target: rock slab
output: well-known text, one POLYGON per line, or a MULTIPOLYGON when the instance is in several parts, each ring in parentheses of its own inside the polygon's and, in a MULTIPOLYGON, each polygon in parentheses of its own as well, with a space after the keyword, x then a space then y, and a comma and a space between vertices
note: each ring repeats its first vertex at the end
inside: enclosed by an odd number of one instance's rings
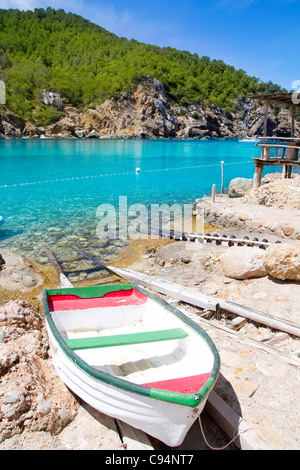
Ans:
POLYGON ((300 242, 294 242, 296 243, 277 244, 270 246, 267 251, 266 256, 264 262, 264 267, 268 273, 268 274, 277 279, 284 280, 300 281, 300 242))
POLYGON ((246 279, 266 276, 267 272, 264 266, 264 262, 265 252, 259 248, 253 247, 241 247, 233 246, 227 250, 225 254, 220 257, 221 264, 224 275, 230 278, 237 279, 246 279))

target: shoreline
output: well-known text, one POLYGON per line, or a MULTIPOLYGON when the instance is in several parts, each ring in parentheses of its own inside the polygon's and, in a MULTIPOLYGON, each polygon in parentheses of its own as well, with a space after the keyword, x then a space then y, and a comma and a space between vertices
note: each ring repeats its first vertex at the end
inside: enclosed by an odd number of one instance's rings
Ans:
MULTIPOLYGON (((247 420, 255 431, 266 441, 273 450, 292 450, 300 448, 300 412, 295 394, 300 382, 299 368, 271 350, 267 352, 263 349, 264 344, 269 344, 296 360, 300 354, 300 339, 253 321, 242 322, 237 329, 233 326, 236 316, 224 311, 211 316, 203 310, 162 294, 156 294, 180 309, 207 331, 214 342, 221 356, 221 373, 214 390, 234 411, 247 420), (233 338, 220 328, 237 332, 233 338), (200 315, 207 315, 208 321, 202 325, 200 315), (261 347, 249 342, 247 338, 257 342, 261 347)), ((101 414, 97 414, 73 397, 57 377, 47 353, 47 335, 42 326, 32 326, 23 331, 21 325, 16 329, 14 311, 18 312, 19 318, 28 311, 35 322, 39 318, 43 326, 39 293, 41 285, 20 289, 19 283, 11 293, 10 302, 0 307, 0 326, 4 334, 3 347, 19 353, 20 357, 31 357, 46 378, 50 388, 41 387, 39 372, 27 369, 26 361, 15 364, 6 375, 5 388, 22 390, 31 409, 22 408, 17 418, 12 420, 13 428, 4 418, 4 434, 0 435, 0 450, 24 449, 113 450, 122 449, 122 442, 112 419, 101 414), (26 384, 33 382, 38 393, 26 388, 26 384), (65 414, 64 420, 58 415, 62 408, 65 414), (11 318, 12 324, 3 322, 3 318, 11 318), (15 331, 19 331, 20 341, 15 337, 15 331), (38 313, 33 314, 32 302, 38 313), (53 428, 54 422, 58 427, 54 433, 53 428)), ((109 264, 116 267, 128 268, 162 280, 170 281, 206 294, 254 309, 279 318, 300 324, 299 307, 299 280, 279 279, 268 274, 239 278, 230 277, 224 270, 223 257, 230 252, 230 264, 251 251, 265 256, 271 247, 266 250, 244 247, 230 247, 226 244, 160 240, 131 240, 109 264)), ((211 215, 211 222, 221 221, 221 214, 227 225, 205 225, 203 230, 219 234, 234 235, 243 238, 246 234, 261 239, 266 237, 273 247, 291 247, 300 258, 300 226, 295 226, 298 219, 294 217, 284 231, 277 233, 272 224, 255 224, 247 208, 251 206, 254 213, 263 208, 269 216, 281 214, 278 223, 283 224, 282 214, 291 214, 289 188, 300 187, 300 177, 295 177, 283 183, 278 175, 267 178, 259 191, 255 193, 257 200, 249 193, 235 200, 224 195, 214 204, 209 197, 201 200, 211 215), (262 194, 267 205, 255 204, 262 194), (232 217, 224 218, 229 208, 233 211, 232 217), (276 203, 273 190, 276 185, 277 189, 276 203), (243 217, 237 208, 244 207, 243 217), (276 209, 275 204, 287 206, 276 209)), ((33 276, 39 274, 45 285, 54 286, 59 284, 57 274, 52 267, 40 266, 29 262, 31 269, 28 273, 28 260, 25 274, 33 276)), ((206 430, 210 429, 209 442, 216 446, 224 445, 230 440, 205 412, 202 417, 206 430)), ((201 435, 198 423, 194 424, 182 446, 178 450, 208 450, 201 435)), ((11 273, 20 271, 20 260, 16 258, 13 271, 7 261, 7 279, 12 282, 11 273)), ((153 442, 154 450, 172 450, 157 442, 153 442)), ((82 279, 82 285, 89 285, 88 279, 82 279)), ((293 212, 299 213, 299 209, 294 207, 293 212)), ((231 448, 237 450, 232 443, 231 448)))
MULTIPOLYGON (((0 142, 3 141, 9 141, 16 140, 14 141, 30 140, 39 141, 37 140, 47 141, 45 140, 52 141, 60 140, 81 141, 111 141, 115 140, 126 141, 132 140, 137 141, 160 141, 158 140, 167 141, 233 141, 246 138, 243 134, 233 137, 217 137, 213 136, 199 137, 187 137, 183 136, 169 137, 164 137, 162 136, 158 137, 152 136, 148 137, 130 136, 132 135, 124 136, 120 135, 112 136, 87 137, 67 136, 60 135, 56 136, 31 136, 9 137, 3 136, 5 137, 0 138, 0 142)), ((256 136, 252 136, 260 140, 264 137, 256 136)))

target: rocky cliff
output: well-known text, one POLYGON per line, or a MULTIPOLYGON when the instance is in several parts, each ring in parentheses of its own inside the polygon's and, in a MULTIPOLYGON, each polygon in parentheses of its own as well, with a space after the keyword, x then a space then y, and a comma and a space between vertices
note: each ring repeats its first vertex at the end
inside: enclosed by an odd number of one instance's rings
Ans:
MULTIPOLYGON (((232 138, 263 135, 264 119, 264 106, 259 106, 254 110, 250 99, 240 99, 237 105, 237 113, 224 113, 213 106, 204 106, 194 105, 182 106, 172 101, 165 91, 163 85, 157 79, 149 79, 140 82, 132 93, 125 92, 121 98, 111 98, 96 107, 82 111, 66 104, 64 108, 65 116, 56 122, 45 128, 32 125, 12 116, 0 116, 0 138, 44 137, 55 138, 128 138, 170 138, 189 139, 232 138)), ((291 117, 288 109, 282 109, 276 116, 273 112, 269 112, 268 127, 268 135, 290 136, 291 124, 291 117)), ((300 124, 296 122, 296 131, 300 136, 300 124)))

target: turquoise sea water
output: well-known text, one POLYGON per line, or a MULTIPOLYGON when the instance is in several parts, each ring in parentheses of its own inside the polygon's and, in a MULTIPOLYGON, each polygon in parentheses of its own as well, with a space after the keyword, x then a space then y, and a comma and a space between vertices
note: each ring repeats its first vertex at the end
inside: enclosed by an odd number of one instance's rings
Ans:
POLYGON ((216 184, 217 191, 221 191, 221 161, 224 161, 224 190, 228 186, 231 179, 240 176, 252 179, 254 170, 253 157, 259 156, 260 150, 252 143, 241 143, 237 141, 188 141, 82 140, 55 140, 42 139, 38 140, 0 140, 0 215, 5 218, 5 223, 0 229, 0 248, 8 247, 27 254, 28 257, 38 258, 44 245, 63 251, 70 250, 70 246, 75 243, 85 243, 96 238, 96 229, 99 219, 96 215, 97 207, 105 203, 112 204, 118 209, 119 196, 127 196, 128 206, 135 203, 145 204, 148 208, 152 204, 192 203, 195 199, 211 193, 212 184, 216 184), (140 167, 140 172, 136 173, 136 167, 140 167))

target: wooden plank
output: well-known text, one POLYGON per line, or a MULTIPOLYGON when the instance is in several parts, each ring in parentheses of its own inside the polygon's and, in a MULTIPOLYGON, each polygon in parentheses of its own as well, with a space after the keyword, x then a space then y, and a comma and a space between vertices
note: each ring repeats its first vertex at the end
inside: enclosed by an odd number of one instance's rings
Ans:
POLYGON ((118 429, 124 446, 125 450, 154 450, 153 446, 147 434, 140 430, 132 427, 126 423, 116 419, 118 429))
POLYGON ((211 296, 206 295, 198 291, 167 281, 154 279, 149 276, 127 269, 114 268, 113 266, 108 266, 107 268, 124 278, 139 285, 155 290, 201 308, 215 310, 219 308, 224 310, 246 318, 253 321, 266 325, 272 328, 277 329, 296 336, 300 336, 300 325, 256 310, 236 303, 228 300, 221 299, 211 296))
POLYGON ((236 435, 237 437, 234 442, 242 450, 272 450, 271 446, 261 434, 253 429, 252 425, 242 418, 213 390, 210 394, 206 403, 205 410, 232 440, 236 435))
POLYGON ((255 163, 255 166, 272 166, 272 165, 276 166, 283 165, 300 166, 300 161, 295 160, 291 160, 281 159, 272 158, 268 160, 257 158, 258 159, 254 159, 255 163))
POLYGON ((300 367, 300 359, 296 356, 294 354, 290 354, 275 348, 267 343, 256 340, 224 326, 219 323, 204 319, 199 316, 180 309, 186 316, 192 319, 195 323, 202 324, 209 328, 215 328, 234 338, 238 341, 241 341, 242 344, 249 344, 254 347, 262 350, 268 353, 273 354, 293 365, 300 367))
POLYGON ((62 269, 54 255, 54 254, 47 249, 44 249, 45 252, 50 262, 56 271, 58 275, 59 276, 61 275, 59 274, 64 274, 62 269))
POLYGON ((300 146, 296 146, 289 144, 261 144, 257 143, 256 146, 260 147, 269 148, 277 148, 294 149, 300 149, 300 146))
POLYGON ((204 295, 199 292, 191 290, 183 286, 163 280, 157 280, 146 275, 131 270, 116 268, 112 266, 107 266, 111 271, 125 279, 140 285, 170 296, 202 308, 215 311, 219 308, 219 303, 215 298, 204 295))
POLYGON ((189 334, 180 328, 174 328, 176 329, 161 330, 146 332, 142 332, 127 334, 80 338, 68 339, 65 340, 66 344, 73 350, 78 350, 99 348, 108 347, 113 347, 154 342, 182 339, 187 337, 189 334))
POLYGON ((262 342, 264 342, 268 344, 268 345, 272 345, 277 344, 290 338, 290 336, 286 333, 281 333, 271 338, 270 338, 262 342))
POLYGON ((271 328, 277 329, 296 336, 300 337, 300 325, 296 323, 256 310, 249 307, 244 306, 231 301, 227 300, 220 299, 220 308, 244 317, 248 319, 265 325, 271 328))
POLYGON ((227 326, 232 329, 238 330, 239 329, 247 322, 247 319, 243 317, 239 317, 239 316, 235 318, 232 321, 228 322, 227 326))

